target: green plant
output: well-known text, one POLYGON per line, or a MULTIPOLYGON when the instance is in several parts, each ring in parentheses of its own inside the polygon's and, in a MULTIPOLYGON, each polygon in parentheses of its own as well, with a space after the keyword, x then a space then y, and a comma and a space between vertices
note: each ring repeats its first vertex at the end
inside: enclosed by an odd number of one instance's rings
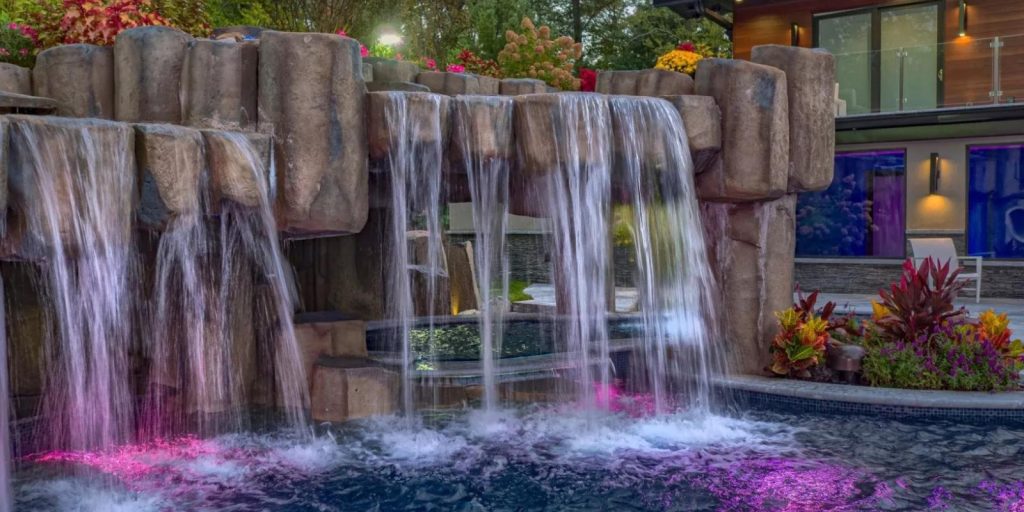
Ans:
POLYGON ((457 59, 465 69, 465 71, 473 74, 498 78, 503 78, 503 74, 501 69, 496 61, 488 59, 483 59, 470 50, 464 49, 458 54, 457 59))
POLYGON ((534 297, 525 292, 525 288, 529 286, 529 282, 518 280, 511 280, 509 283, 509 291, 508 302, 516 302, 532 300, 534 297))
POLYGON ((981 328, 962 319, 946 320, 912 341, 897 339, 881 344, 867 345, 863 364, 864 376, 871 385, 912 389, 941 389, 965 391, 995 391, 1019 388, 1019 372, 1023 365, 1020 356, 1008 356, 991 342, 981 328))
POLYGON ((876 325, 891 338, 912 341, 918 339, 922 333, 929 333, 950 318, 963 315, 963 310, 955 308, 953 302, 965 283, 957 280, 959 270, 951 270, 949 262, 939 265, 929 256, 916 269, 909 258, 903 265, 903 273, 899 282, 892 285, 888 291, 884 290, 880 291, 881 303, 875 311, 876 325))
POLYGON ((12 22, 0 28, 0 61, 26 67, 32 67, 39 46, 37 33, 30 27, 12 22))
POLYGON ((807 377, 809 369, 821 363, 824 358, 828 336, 828 321, 812 313, 804 314, 795 306, 786 310, 776 313, 780 330, 773 340, 770 351, 773 359, 770 369, 774 374, 794 377, 807 377))
POLYGON ((520 33, 510 30, 506 33, 506 47, 499 53, 497 61, 507 77, 518 78, 532 78, 539 79, 554 87, 564 90, 578 90, 581 82, 572 74, 576 60, 580 58, 582 51, 582 46, 566 35, 552 40, 550 27, 542 26, 538 29, 529 18, 524 18, 521 25, 524 32, 520 33))
POLYGON ((153 9, 167 20, 169 24, 196 37, 208 37, 212 31, 210 20, 210 16, 206 7, 206 0, 153 0, 153 9))

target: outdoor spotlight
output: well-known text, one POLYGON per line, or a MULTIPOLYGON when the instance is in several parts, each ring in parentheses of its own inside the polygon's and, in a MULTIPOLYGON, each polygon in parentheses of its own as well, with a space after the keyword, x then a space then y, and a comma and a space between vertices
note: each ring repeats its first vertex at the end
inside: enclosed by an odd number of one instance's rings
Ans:
POLYGON ((798 23, 794 22, 791 25, 791 46, 799 46, 799 41, 800 27, 798 23))
POLYGON ((939 153, 934 152, 930 154, 929 192, 930 195, 938 194, 939 183, 941 171, 940 165, 941 163, 939 153))
POLYGON ((966 0, 959 0, 958 32, 958 36, 962 37, 967 35, 966 29, 967 27, 967 4, 966 0))
POLYGON ((398 34, 394 33, 385 33, 380 35, 379 42, 382 44, 388 46, 395 46, 399 45, 402 41, 402 37, 398 34))

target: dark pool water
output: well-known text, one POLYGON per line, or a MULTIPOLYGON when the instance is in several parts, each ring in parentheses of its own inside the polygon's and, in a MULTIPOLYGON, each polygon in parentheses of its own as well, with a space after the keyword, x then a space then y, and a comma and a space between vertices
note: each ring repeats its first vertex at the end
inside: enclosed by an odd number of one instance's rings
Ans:
POLYGON ((283 435, 244 435, 128 447, 112 454, 50 454, 23 462, 15 483, 19 510, 258 510, 281 511, 386 510, 670 510, 755 511, 881 510, 1024 511, 1024 427, 966 426, 942 422, 912 423, 861 417, 802 416, 765 413, 710 417, 681 414, 654 419, 582 412, 566 407, 512 411, 490 416, 478 413, 436 417, 412 427, 399 417, 367 421, 310 441, 283 435))

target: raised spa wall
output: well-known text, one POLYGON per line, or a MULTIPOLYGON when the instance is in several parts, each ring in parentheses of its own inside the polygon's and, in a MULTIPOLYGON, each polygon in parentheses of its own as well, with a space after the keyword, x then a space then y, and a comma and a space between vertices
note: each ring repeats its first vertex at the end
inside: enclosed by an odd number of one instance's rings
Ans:
MULTIPOLYGON (((299 268, 299 286, 351 317, 299 320, 298 333, 312 382, 314 418, 337 421, 390 409, 391 400, 369 399, 396 387, 389 372, 358 363, 367 355, 359 334, 364 321, 380 319, 384 303, 379 234, 387 214, 372 168, 384 156, 391 127, 383 122, 384 90, 410 93, 411 116, 441 116, 442 133, 422 133, 424 140, 442 137, 447 148, 460 139, 450 133, 489 129, 487 105, 463 103, 457 95, 514 95, 514 110, 544 109, 558 120, 559 94, 539 80, 494 78, 442 72, 422 72, 414 63, 361 58, 358 41, 337 35, 262 31, 257 40, 201 40, 167 27, 144 27, 121 32, 114 47, 66 44, 40 53, 34 70, 0 65, 0 112, 114 120, 134 125, 134 156, 139 177, 138 225, 157 232, 189 202, 181 199, 197 193, 197 177, 208 171, 212 197, 253 204, 251 176, 219 149, 226 130, 246 132, 273 164, 274 210, 284 239, 330 238, 308 250, 324 253, 329 267, 307 281, 299 268), (453 96, 435 109, 417 108, 416 95, 453 96), (472 126, 456 126, 455 108, 474 108, 472 126)), ((724 342, 733 372, 762 373, 775 327, 773 312, 792 303, 796 193, 825 189, 832 179, 834 59, 830 54, 796 47, 764 46, 754 48, 751 61, 708 59, 701 62, 695 78, 664 70, 601 72, 597 80, 597 93, 663 97, 678 109, 686 127, 714 270, 718 278, 724 342)), ((517 122, 508 141, 495 136, 484 157, 511 159, 514 183, 523 181, 539 169, 557 169, 544 145, 555 126, 525 126, 517 122)), ((12 352, 15 395, 37 396, 41 379, 28 370, 42 336, 22 327, 12 352)), ((8 260, 34 257, 11 215, 27 197, 8 193, 8 159, 0 159, 0 204, 8 213, 8 229, 2 248, 8 260)), ((453 202, 467 200, 459 163, 449 158, 447 173, 453 202)), ((0 116, 0 141, 7 146, 11 122, 52 123, 53 117, 0 116)), ((530 215, 530 203, 512 188, 511 212, 530 215)), ((470 259, 450 252, 449 265, 470 259)), ((11 315, 36 315, 29 309, 11 315)))

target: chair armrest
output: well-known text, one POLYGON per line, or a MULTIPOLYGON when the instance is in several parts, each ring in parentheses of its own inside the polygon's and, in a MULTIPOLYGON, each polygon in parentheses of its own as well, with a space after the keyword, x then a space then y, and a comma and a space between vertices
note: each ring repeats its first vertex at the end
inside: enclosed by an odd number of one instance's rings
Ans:
POLYGON ((957 258, 962 262, 973 261, 976 272, 980 274, 982 272, 983 258, 980 256, 966 256, 957 258))

